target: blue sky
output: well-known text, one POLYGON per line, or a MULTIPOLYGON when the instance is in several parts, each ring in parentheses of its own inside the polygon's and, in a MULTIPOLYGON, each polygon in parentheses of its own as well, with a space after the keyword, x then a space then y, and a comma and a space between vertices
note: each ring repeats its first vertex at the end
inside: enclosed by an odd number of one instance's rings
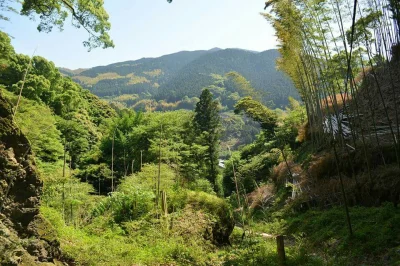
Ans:
POLYGON ((264 0, 174 0, 172 4, 168 4, 166 0, 105 0, 105 7, 110 16, 112 27, 110 34, 115 44, 115 48, 105 50, 98 48, 90 52, 85 49, 82 44, 88 37, 86 32, 82 29, 77 29, 70 26, 70 19, 67 19, 63 33, 56 30, 49 34, 37 32, 36 28, 38 21, 32 21, 25 17, 10 14, 11 22, 0 21, 0 30, 5 31, 15 38, 11 41, 17 52, 31 55, 37 47, 36 54, 53 61, 56 65, 73 69, 84 68, 147 57, 155 57, 183 50, 199 50, 210 49, 214 47, 227 48, 239 48, 260 51, 275 48, 277 44, 273 29, 269 24, 259 13, 263 11, 264 0))

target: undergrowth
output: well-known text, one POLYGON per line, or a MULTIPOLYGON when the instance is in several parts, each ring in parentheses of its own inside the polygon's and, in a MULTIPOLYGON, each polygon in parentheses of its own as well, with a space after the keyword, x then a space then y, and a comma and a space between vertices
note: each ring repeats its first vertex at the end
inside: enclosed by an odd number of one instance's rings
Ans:
POLYGON ((322 211, 310 210, 302 214, 297 214, 287 219, 287 234, 300 234, 310 247, 312 249, 319 253, 329 265, 349 265, 351 261, 355 265, 400 265, 400 209, 389 202, 380 207, 354 207, 350 208, 350 214, 353 231, 353 236, 350 237, 343 207, 336 207, 332 209, 322 211))

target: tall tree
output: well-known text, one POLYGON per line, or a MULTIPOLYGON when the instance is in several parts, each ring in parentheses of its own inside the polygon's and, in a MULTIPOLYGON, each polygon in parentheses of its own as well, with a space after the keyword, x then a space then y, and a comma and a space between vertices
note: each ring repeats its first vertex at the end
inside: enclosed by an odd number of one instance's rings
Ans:
POLYGON ((216 181, 218 173, 218 151, 220 132, 221 124, 220 126, 219 107, 219 103, 215 100, 213 100, 213 95, 208 89, 204 89, 200 96, 200 101, 196 104, 194 120, 194 124, 195 130, 198 135, 200 139, 201 144, 205 145, 208 148, 206 156, 207 171, 208 171, 206 178, 214 185, 214 189, 217 190, 216 181))

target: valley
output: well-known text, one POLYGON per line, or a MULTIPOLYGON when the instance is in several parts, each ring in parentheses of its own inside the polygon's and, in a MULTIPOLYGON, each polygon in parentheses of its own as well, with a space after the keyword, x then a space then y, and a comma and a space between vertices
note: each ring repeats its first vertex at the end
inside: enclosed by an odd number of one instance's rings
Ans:
MULTIPOLYGON (((28 56, 18 51, 19 44, 6 32, 0 32, 0 265, 149 265, 248 266, 396 265, 400 264, 400 121, 399 117, 400 95, 400 7, 396 1, 371 2, 367 1, 281 1, 266 1, 262 18, 271 26, 278 41, 277 48, 260 52, 237 48, 184 51, 183 46, 171 38, 179 52, 152 58, 144 58, 88 68, 67 69, 39 55, 28 56)), ((84 29, 90 36, 82 45, 89 50, 116 46, 109 34, 111 25, 102 1, 22 1, 20 14, 9 2, 0 0, 0 22, 10 20, 3 12, 39 19, 38 31, 50 32, 55 25, 62 29, 69 14, 72 18, 73 27, 84 29)), ((182 18, 170 16, 172 31, 182 29, 182 18)), ((180 8, 186 3, 167 1, 168 8, 180 8)), ((247 28, 239 34, 244 37, 251 29, 247 28)), ((154 34, 151 22, 145 27, 154 34)), ((173 11, 166 9, 156 16, 173 11)), ((162 35, 157 24, 155 33, 162 35)), ((227 24, 224 37, 229 36, 227 24)), ((199 11, 192 5, 191 12, 199 11)))

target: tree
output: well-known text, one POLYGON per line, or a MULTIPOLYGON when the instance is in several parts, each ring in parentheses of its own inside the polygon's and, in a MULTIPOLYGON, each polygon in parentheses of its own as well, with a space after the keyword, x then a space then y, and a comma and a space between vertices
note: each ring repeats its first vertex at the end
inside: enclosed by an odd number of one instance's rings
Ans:
POLYGON ((11 45, 11 41, 8 35, 0 31, 0 58, 0 62, 2 62, 1 60, 8 60, 10 56, 14 54, 15 52, 13 46, 11 45))
POLYGON ((70 155, 72 168, 76 168, 77 164, 80 158, 84 153, 88 151, 89 147, 89 143, 88 139, 90 138, 89 133, 82 124, 76 121, 72 120, 66 120, 59 117, 57 124, 58 130, 62 133, 62 137, 67 144, 66 148, 70 155))
POLYGON ((246 97, 237 102, 235 106, 235 113, 238 114, 243 111, 247 115, 254 120, 260 123, 262 129, 268 132, 273 132, 277 122, 277 115, 270 109, 259 102, 254 100, 250 97, 246 97))
MULTIPOLYGON (((105 48, 114 47, 114 44, 108 33, 111 27, 109 20, 109 17, 103 6, 105 1, 101 0, 92 0, 88 1, 74 0, 26 0, 22 2, 21 15, 29 16, 31 18, 35 18, 35 15, 39 15, 40 22, 37 28, 40 32, 44 32, 48 33, 52 31, 54 27, 58 27, 61 31, 63 29, 64 23, 68 16, 72 16, 72 25, 77 28, 83 27, 89 34, 89 39, 82 44, 90 50, 99 47, 105 48)), ((16 0, 0 0, 0 12, 8 12, 6 11, 18 12, 13 6, 14 3, 20 3, 16 0)), ((9 18, 0 13, 0 20, 9 20, 9 18)))
POLYGON ((194 124, 195 130, 198 135, 199 142, 204 145, 208 148, 206 156, 207 168, 208 173, 206 178, 214 185, 215 191, 217 187, 215 182, 218 174, 218 151, 220 132, 221 124, 220 126, 219 107, 219 103, 213 100, 213 95, 208 89, 204 89, 200 96, 200 101, 196 104, 194 120, 194 124))
POLYGON ((232 71, 228 73, 227 72, 226 77, 227 77, 233 81, 239 88, 240 92, 243 96, 250 96, 257 100, 261 100, 261 97, 260 92, 259 92, 253 88, 251 84, 247 79, 237 72, 232 71))

